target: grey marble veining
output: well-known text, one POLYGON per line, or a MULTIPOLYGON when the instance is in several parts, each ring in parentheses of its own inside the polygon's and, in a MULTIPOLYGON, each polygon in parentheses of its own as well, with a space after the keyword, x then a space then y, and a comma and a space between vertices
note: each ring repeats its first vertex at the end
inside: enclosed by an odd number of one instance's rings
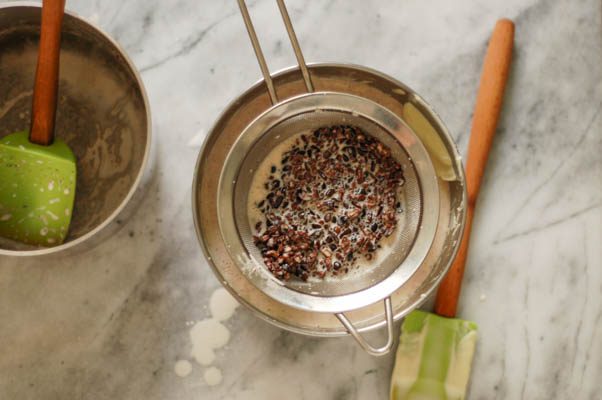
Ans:
MULTIPOLYGON (((476 88, 488 36, 497 18, 505 16, 516 20, 515 56, 504 111, 479 200, 459 315, 478 322, 480 335, 470 389, 470 399, 602 399, 602 135, 602 11, 599 1, 524 0, 490 1, 287 1, 307 61, 340 61, 366 65, 392 75, 421 93, 441 115, 465 153, 476 88)), ((235 1, 140 1, 112 2, 72 0, 68 8, 96 22, 125 48, 141 72, 150 98, 154 123, 156 165, 144 199, 133 218, 118 222, 120 231, 94 249, 71 258, 56 256, 45 259, 0 258, 0 399, 386 399, 393 357, 373 358, 364 354, 351 339, 315 339, 284 332, 260 320, 241 307, 227 323, 233 337, 226 348, 219 350, 215 365, 225 374, 222 384, 210 388, 202 381, 203 368, 195 363, 191 375, 182 379, 173 372, 176 359, 190 359, 189 321, 206 318, 209 295, 219 285, 202 256, 192 226, 190 187, 199 141, 228 102, 261 77, 235 1)), ((295 62, 275 4, 265 0, 248 2, 271 69, 278 70, 295 62)))

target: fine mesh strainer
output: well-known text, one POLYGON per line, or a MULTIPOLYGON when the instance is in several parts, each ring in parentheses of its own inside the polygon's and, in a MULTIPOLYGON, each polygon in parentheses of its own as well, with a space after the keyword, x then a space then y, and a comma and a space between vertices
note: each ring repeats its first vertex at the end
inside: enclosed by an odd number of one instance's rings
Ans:
POLYGON ((373 101, 354 95, 332 92, 315 92, 283 1, 277 1, 302 73, 308 93, 279 102, 264 58, 244 1, 239 0, 240 9, 264 77, 272 106, 246 126, 228 153, 219 178, 217 203, 220 232, 230 257, 251 283, 264 293, 279 302, 295 308, 314 312, 333 313, 366 350, 373 354, 383 354, 389 351, 392 344, 392 315, 390 295, 406 282, 423 262, 434 239, 439 216, 439 193, 436 173, 428 153, 416 135, 397 115, 373 101), (349 274, 318 281, 303 282, 298 280, 283 282, 275 278, 264 265, 260 254, 253 241, 248 212, 249 195, 254 172, 277 145, 294 135, 311 132, 323 126, 349 125, 358 127, 390 148, 393 156, 403 167, 405 183, 400 195, 403 210, 394 239, 392 250, 379 256, 378 261, 367 267, 352 270, 349 274), (384 299, 389 337, 386 346, 375 348, 366 343, 343 313, 366 306, 384 299))

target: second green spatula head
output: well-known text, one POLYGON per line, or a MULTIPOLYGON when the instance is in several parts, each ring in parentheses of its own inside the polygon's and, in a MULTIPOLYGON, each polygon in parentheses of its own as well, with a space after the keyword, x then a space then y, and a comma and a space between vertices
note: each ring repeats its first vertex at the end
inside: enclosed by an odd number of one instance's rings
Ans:
POLYGON ((458 319, 447 318, 420 311, 414 311, 406 317, 402 326, 402 332, 396 356, 395 367, 392 375, 391 390, 391 400, 464 400, 477 338, 477 327, 475 323, 458 319))

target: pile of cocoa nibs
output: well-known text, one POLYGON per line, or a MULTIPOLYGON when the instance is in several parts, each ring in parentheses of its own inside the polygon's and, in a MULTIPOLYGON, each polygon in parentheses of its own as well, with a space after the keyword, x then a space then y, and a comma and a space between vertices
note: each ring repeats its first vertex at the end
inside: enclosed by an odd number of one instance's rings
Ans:
POLYGON ((255 225, 254 242, 261 252, 266 266, 278 279, 287 280, 294 276, 306 281, 310 276, 323 278, 327 275, 340 275, 348 272, 360 257, 371 260, 382 239, 391 235, 397 227, 397 213, 403 212, 397 194, 404 181, 402 167, 391 155, 390 149, 358 128, 350 126, 333 126, 318 129, 310 135, 300 135, 290 149, 283 154, 280 166, 272 165, 265 187, 269 194, 256 205, 265 218, 255 225))

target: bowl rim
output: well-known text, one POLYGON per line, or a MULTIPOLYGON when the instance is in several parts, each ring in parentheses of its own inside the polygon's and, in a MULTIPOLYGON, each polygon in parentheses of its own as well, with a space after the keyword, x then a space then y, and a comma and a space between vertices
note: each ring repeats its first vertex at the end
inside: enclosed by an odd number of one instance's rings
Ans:
MULTIPOLYGON (((0 248, 0 255, 7 256, 38 256, 58 253, 75 247, 85 242, 94 236, 115 220, 118 216, 128 204, 138 188, 148 164, 152 142, 152 119, 149 99, 141 76, 139 71, 123 47, 96 24, 76 13, 65 9, 65 15, 81 22, 94 30, 115 49, 119 52, 135 78, 139 88, 144 105, 145 110, 147 127, 146 131, 147 135, 144 152, 140 166, 135 178, 128 192, 121 202, 108 217, 93 229, 81 236, 71 241, 67 241, 60 245, 52 247, 21 250, 11 250, 0 248)), ((0 4, 0 12, 5 9, 12 8, 35 8, 41 10, 41 4, 28 1, 16 1, 10 3, 0 4)))

